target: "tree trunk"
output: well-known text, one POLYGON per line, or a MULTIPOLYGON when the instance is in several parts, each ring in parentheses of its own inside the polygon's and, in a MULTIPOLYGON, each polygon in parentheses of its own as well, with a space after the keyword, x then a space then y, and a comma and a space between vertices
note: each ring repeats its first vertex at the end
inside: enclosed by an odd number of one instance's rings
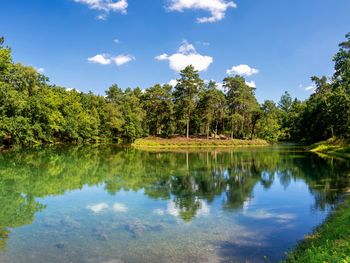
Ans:
POLYGON ((187 120, 186 123, 187 121, 186 126, 186 138, 189 139, 189 129, 190 123, 189 125, 190 120, 188 118, 187 120))
POLYGON ((256 122, 253 122, 251 134, 250 138, 252 141, 254 134, 256 124, 256 122))
POLYGON ((233 121, 231 121, 231 139, 233 139, 233 130, 234 128, 233 121))
POLYGON ((222 133, 224 136, 225 130, 225 121, 223 118, 222 127, 222 133))
POLYGON ((207 139, 209 139, 209 135, 210 127, 209 128, 210 124, 208 122, 207 127, 207 139))

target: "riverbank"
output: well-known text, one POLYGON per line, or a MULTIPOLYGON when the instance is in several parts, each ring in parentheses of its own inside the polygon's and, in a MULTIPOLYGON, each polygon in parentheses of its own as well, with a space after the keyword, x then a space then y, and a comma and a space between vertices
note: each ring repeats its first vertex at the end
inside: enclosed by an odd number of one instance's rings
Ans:
POLYGON ((253 146, 268 146, 269 144, 267 141, 259 139, 248 140, 232 139, 225 140, 215 139, 193 138, 187 139, 183 137, 165 138, 151 137, 146 138, 138 139, 131 145, 136 148, 157 149, 163 149, 186 148, 195 148, 214 147, 212 148, 219 147, 230 147, 253 146))
POLYGON ((348 140, 335 138, 331 138, 326 141, 324 141, 311 145, 310 150, 311 151, 320 154, 320 155, 341 157, 346 159, 350 159, 350 141, 348 140))
POLYGON ((339 205, 323 224, 316 229, 314 233, 306 237, 294 250, 287 254, 286 263, 306 262, 312 263, 315 262, 350 262, 350 230, 349 226, 350 218, 350 193, 348 193, 343 203, 339 205))

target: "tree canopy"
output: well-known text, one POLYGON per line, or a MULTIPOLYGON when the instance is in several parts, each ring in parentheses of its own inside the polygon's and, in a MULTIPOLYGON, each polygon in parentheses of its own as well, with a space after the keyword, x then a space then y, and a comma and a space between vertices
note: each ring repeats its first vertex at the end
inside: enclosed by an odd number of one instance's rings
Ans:
POLYGON ((13 62, 10 48, 4 45, 4 37, 0 38, 0 145, 26 145, 61 142, 89 142, 106 141, 129 142, 148 135, 169 137, 174 135, 191 136, 202 136, 208 138, 251 138, 255 136, 269 140, 290 140, 308 142, 314 142, 327 139, 333 136, 342 137, 350 137, 350 33, 347 33, 345 41, 339 44, 339 50, 333 58, 335 65, 334 75, 328 78, 315 76, 311 78, 315 85, 315 92, 305 101, 298 100, 285 91, 278 103, 268 100, 260 105, 255 96, 255 88, 250 87, 242 76, 226 77, 223 81, 223 85, 219 85, 213 81, 205 82, 191 64, 182 70, 175 86, 157 84, 147 89, 133 88, 121 88, 115 84, 108 88, 105 96, 82 92, 50 84, 48 78, 31 67, 13 62))

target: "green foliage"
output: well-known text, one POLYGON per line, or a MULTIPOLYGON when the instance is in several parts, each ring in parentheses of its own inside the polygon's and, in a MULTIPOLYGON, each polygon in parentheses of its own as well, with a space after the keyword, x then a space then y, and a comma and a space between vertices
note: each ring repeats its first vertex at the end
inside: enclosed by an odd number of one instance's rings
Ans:
POLYGON ((227 91, 226 95, 228 104, 229 116, 231 128, 231 138, 238 137, 242 138, 247 136, 253 137, 254 130, 257 120, 260 119, 260 114, 259 105, 256 99, 255 94, 255 89, 247 85, 244 78, 240 76, 230 77, 225 78, 223 83, 224 87, 227 91))
MULTIPOLYGON (((326 141, 322 141, 312 145, 310 150, 319 154, 322 156, 324 155, 327 156, 334 156, 341 157, 346 159, 350 159, 350 140, 341 139, 335 138, 337 137, 332 137, 326 141)), ((350 172, 349 175, 350 177, 350 172)))
POLYGON ((272 101, 266 101, 260 106, 255 97, 255 88, 249 87, 242 76, 228 77, 223 80, 223 93, 212 80, 206 85, 192 65, 188 66, 182 71, 175 87, 157 84, 147 89, 122 89, 113 84, 106 92, 106 97, 50 85, 48 79, 33 68, 13 63, 10 48, 4 46, 4 39, 0 37, 0 146, 17 144, 28 145, 46 143, 69 142, 77 143, 103 141, 132 142, 136 139, 149 135, 167 137, 184 134, 188 139, 190 134, 199 137, 228 139, 228 137, 241 139, 257 137, 271 141, 288 140, 310 143, 325 140, 332 137, 346 138, 350 136, 350 32, 346 37, 346 41, 341 43, 339 51, 334 57, 335 71, 333 78, 321 77, 312 77, 316 91, 305 101, 294 99, 287 91, 283 94, 277 105, 272 101))
POLYGON ((198 105, 198 110, 201 117, 201 121, 204 125, 205 134, 207 135, 207 139, 209 137, 211 125, 215 125, 215 134, 217 134, 217 130, 218 122, 222 120, 225 113, 226 100, 225 96, 223 92, 217 89, 217 85, 214 81, 210 81, 206 87, 200 91, 199 96, 200 97, 198 105))
POLYGON ((150 135, 158 135, 168 136, 173 133, 173 118, 174 104, 172 98, 172 87, 169 85, 160 85, 158 84, 148 89, 147 89, 141 98, 143 106, 145 113, 145 125, 150 135))
POLYGON ((350 32, 345 36, 347 40, 339 44, 340 49, 338 53, 334 56, 333 60, 335 63, 335 72, 333 78, 334 81, 336 86, 339 87, 339 86, 344 88, 349 95, 350 93, 350 32))
POLYGON ((261 106, 262 114, 261 119, 258 124, 257 129, 258 131, 257 136, 261 138, 264 138, 270 141, 276 141, 281 138, 280 130, 281 128, 279 121, 279 117, 280 113, 279 110, 274 102, 270 100, 266 100, 261 106))
POLYGON ((199 99, 198 96, 198 92, 202 89, 204 84, 203 80, 199 76, 198 71, 196 71, 192 65, 188 66, 180 72, 180 77, 177 81, 173 95, 174 96, 176 116, 180 122, 181 126, 181 122, 186 124, 186 136, 188 139, 190 131, 190 122, 191 116, 195 110, 199 99))

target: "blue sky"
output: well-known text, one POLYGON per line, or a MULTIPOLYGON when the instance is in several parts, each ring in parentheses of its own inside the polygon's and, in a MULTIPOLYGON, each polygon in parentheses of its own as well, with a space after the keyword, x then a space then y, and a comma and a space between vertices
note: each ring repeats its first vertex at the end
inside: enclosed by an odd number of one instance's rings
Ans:
POLYGON ((285 90, 302 99, 308 98, 312 91, 304 89, 311 85, 310 75, 331 75, 333 71, 332 57, 338 48, 338 44, 350 30, 350 0, 237 0, 233 1, 225 0, 35 0, 2 0, 0 7, 0 35, 5 36, 7 45, 12 46, 14 60, 38 68, 42 68, 52 83, 86 92, 90 90, 101 95, 111 84, 116 83, 122 88, 138 86, 142 88, 146 88, 156 83, 166 83, 178 77, 177 71, 187 63, 191 62, 196 64, 203 79, 220 81, 230 73, 244 73, 248 81, 256 83, 258 101, 272 99, 277 100, 285 90))

